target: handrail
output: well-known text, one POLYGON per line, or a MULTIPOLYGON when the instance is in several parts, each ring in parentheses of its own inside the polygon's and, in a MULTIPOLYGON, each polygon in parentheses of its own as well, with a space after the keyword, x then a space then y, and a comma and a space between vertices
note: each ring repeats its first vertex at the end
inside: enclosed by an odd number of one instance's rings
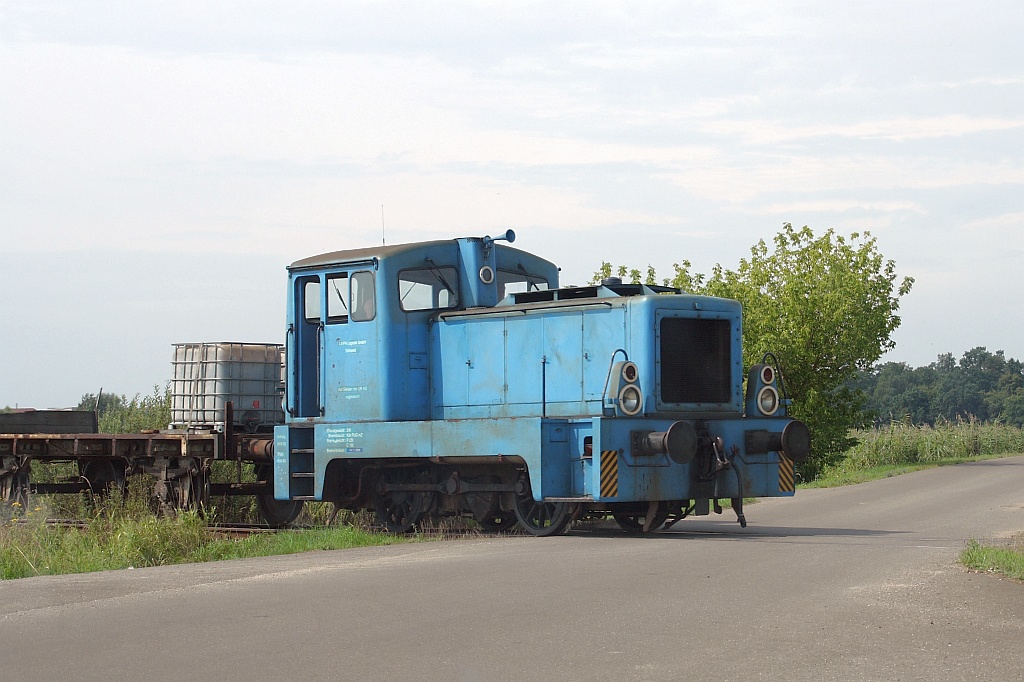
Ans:
POLYGON ((290 416, 295 417, 296 413, 295 402, 293 392, 297 390, 296 365, 294 355, 294 342, 295 328, 293 324, 289 324, 286 333, 285 343, 286 365, 289 371, 285 375, 286 382, 285 389, 285 410, 290 416))

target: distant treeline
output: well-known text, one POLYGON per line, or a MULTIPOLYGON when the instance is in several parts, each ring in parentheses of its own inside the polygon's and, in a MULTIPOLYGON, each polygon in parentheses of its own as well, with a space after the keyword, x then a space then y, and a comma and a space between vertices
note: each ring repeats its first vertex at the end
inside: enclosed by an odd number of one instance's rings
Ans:
POLYGON ((867 397, 866 410, 877 425, 899 420, 916 424, 933 424, 937 421, 971 420, 996 421, 1019 427, 1024 426, 1024 363, 1014 359, 1005 359, 1003 351, 988 352, 985 347, 977 347, 964 353, 958 363, 951 353, 940 354, 936 361, 926 366, 914 368, 905 363, 890 362, 878 365, 870 371, 860 374, 853 387, 863 390, 867 397))

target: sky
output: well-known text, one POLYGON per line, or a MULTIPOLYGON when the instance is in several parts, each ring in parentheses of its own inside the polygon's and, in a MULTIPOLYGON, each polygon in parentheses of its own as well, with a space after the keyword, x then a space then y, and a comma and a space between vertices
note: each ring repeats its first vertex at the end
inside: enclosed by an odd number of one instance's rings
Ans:
POLYGON ((284 342, 286 264, 322 252, 399 242, 517 232, 516 245, 561 265, 563 284, 586 283, 605 259, 670 275, 673 263, 689 260, 697 272, 737 265, 759 239, 769 241, 786 224, 873 234, 880 252, 916 283, 901 303, 895 349, 881 359, 919 366, 979 346, 1024 360, 1024 2, 919 2, 207 2, 0 0, 0 406, 73 407, 85 393, 147 394, 170 379, 173 343, 205 341, 284 342))

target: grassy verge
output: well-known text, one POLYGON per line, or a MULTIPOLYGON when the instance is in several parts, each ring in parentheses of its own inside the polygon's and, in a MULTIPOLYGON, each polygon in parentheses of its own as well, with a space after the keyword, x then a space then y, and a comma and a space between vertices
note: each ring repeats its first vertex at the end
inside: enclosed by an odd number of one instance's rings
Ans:
POLYGON ((329 527, 251 535, 238 538, 219 536, 210 532, 202 518, 194 512, 184 512, 173 518, 148 515, 139 517, 103 514, 96 516, 85 528, 52 526, 30 516, 0 525, 0 578, 7 579, 40 575, 50 575, 262 556, 407 542, 418 538, 368 532, 351 526, 329 527))
POLYGON ((1024 533, 1016 537, 1009 545, 984 544, 972 539, 965 550, 961 553, 960 562, 969 569, 986 572, 998 573, 1014 579, 1024 581, 1024 533))
POLYGON ((77 501, 77 517, 90 519, 84 527, 49 525, 45 518, 55 516, 42 497, 39 505, 24 511, 16 504, 0 508, 0 579, 97 571, 282 554, 417 541, 417 536, 397 536, 369 531, 358 519, 346 518, 351 524, 235 537, 211 532, 204 518, 195 512, 183 512, 174 517, 157 516, 150 510, 148 490, 142 482, 132 480, 125 499, 91 500, 87 497, 77 501))
POLYGON ((977 455, 968 457, 935 459, 925 462, 921 462, 898 464, 883 464, 865 467, 845 461, 835 466, 826 468, 819 477, 813 481, 800 483, 798 487, 807 488, 826 488, 857 484, 926 469, 963 463, 967 461, 979 461, 1009 456, 1016 453, 977 455))

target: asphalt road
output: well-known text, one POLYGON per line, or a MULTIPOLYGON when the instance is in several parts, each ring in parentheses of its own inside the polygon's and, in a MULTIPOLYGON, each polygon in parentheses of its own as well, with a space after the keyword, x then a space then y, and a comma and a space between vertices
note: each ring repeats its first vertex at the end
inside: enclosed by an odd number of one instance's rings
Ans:
POLYGON ((741 529, 730 514, 683 521, 671 531, 636 539, 610 530, 580 530, 563 537, 474 539, 62 577, 40 577, 0 583, 0 678, 14 680, 295 680, 419 680, 848 679, 891 680, 1024 679, 1024 584, 964 571, 955 560, 969 538, 1000 539, 1024 530, 1024 456, 941 468, 846 488, 800 491, 796 498, 771 500, 747 506, 748 528, 741 529))

